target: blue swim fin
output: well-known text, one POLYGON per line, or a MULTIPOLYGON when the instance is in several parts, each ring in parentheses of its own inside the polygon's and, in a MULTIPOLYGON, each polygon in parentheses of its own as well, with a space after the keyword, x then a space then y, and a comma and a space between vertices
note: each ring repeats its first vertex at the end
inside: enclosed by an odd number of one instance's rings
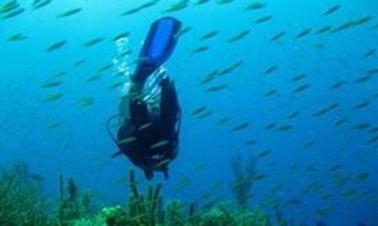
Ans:
POLYGON ((131 79, 135 82, 143 85, 147 78, 157 69, 169 58, 173 51, 176 45, 178 36, 181 26, 181 22, 174 18, 170 17, 164 17, 154 22, 151 26, 148 34, 141 51, 139 61, 136 69, 131 79))

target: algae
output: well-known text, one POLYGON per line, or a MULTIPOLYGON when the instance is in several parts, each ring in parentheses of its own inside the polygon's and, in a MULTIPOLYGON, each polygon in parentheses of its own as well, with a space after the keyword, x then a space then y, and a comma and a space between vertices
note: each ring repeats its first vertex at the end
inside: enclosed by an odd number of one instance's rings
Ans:
MULTIPOLYGON (((163 199, 161 195, 162 185, 150 186, 144 195, 138 189, 135 178, 134 171, 129 171, 129 185, 130 193, 129 202, 124 206, 106 207, 102 210, 101 217, 97 216, 91 219, 87 219, 87 222, 96 222, 96 219, 102 219, 106 226, 195 226, 268 226, 268 217, 259 210, 251 210, 247 208, 233 208, 229 205, 223 203, 219 203, 209 209, 196 210, 194 203, 184 204, 177 200, 171 200, 164 204, 163 199)), ((81 219, 80 222, 86 222, 81 219)), ((81 226, 86 224, 77 224, 81 226)))
POLYGON ((238 156, 230 160, 230 164, 232 171, 234 175, 234 179, 231 185, 231 191, 234 196, 236 201, 240 208, 243 208, 247 206, 248 202, 252 196, 252 189, 257 173, 255 167, 256 163, 256 159, 252 156, 246 163, 241 156, 238 156))
POLYGON ((99 211, 94 211, 91 204, 91 196, 86 193, 81 193, 79 187, 74 179, 70 178, 66 186, 63 185, 64 181, 62 175, 60 178, 60 188, 61 196, 54 208, 51 203, 48 204, 42 194, 40 183, 29 179, 26 165, 16 165, 11 168, 3 172, 0 178, 0 225, 5 226, 268 226, 269 222, 267 216, 261 211, 257 209, 250 209, 245 206, 243 208, 237 207, 224 203, 218 203, 207 209, 202 209, 196 208, 196 203, 184 203, 179 200, 168 200, 165 202, 161 193, 163 187, 161 183, 148 187, 145 192, 139 190, 136 181, 134 171, 129 171, 128 175, 129 197, 123 206, 107 206, 101 207, 99 211), (46 210, 56 209, 55 212, 46 210))
POLYGON ((2 171, 0 178, 0 225, 5 226, 21 226, 25 225, 30 226, 41 226, 50 225, 47 211, 48 207, 46 200, 41 194, 40 181, 37 181, 30 176, 27 165, 22 162, 21 163, 17 163, 8 169, 2 171))

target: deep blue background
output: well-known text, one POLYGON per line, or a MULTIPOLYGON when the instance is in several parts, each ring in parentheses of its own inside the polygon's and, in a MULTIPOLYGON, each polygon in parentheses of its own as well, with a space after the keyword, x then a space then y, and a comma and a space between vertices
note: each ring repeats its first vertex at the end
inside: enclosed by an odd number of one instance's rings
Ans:
MULTIPOLYGON (((370 123, 376 127, 378 80, 374 77, 367 83, 356 85, 353 81, 378 65, 377 54, 369 58, 362 57, 367 51, 377 47, 378 29, 372 29, 378 22, 375 18, 362 26, 338 33, 312 34, 301 39, 294 39, 295 35, 306 28, 317 29, 327 25, 338 26, 350 20, 369 15, 375 17, 378 10, 378 2, 373 0, 357 1, 330 1, 271 0, 265 9, 258 11, 244 11, 247 1, 236 0, 233 4, 219 5, 213 1, 201 6, 191 4, 184 10, 170 15, 180 19, 193 30, 181 38, 177 49, 165 67, 176 82, 183 111, 180 155, 171 166, 171 179, 164 182, 164 191, 167 197, 191 200, 209 192, 220 195, 227 201, 231 200, 229 186, 232 176, 228 160, 237 155, 251 156, 263 150, 272 149, 272 155, 259 161, 257 167, 258 171, 268 175, 267 179, 257 182, 251 204, 264 206, 264 199, 276 196, 284 202, 292 198, 303 199, 303 205, 286 208, 286 215, 294 220, 312 222, 318 218, 315 213, 318 208, 333 207, 332 215, 323 219, 331 225, 354 225, 361 220, 372 226, 378 226, 378 204, 376 187, 378 158, 377 145, 363 144, 373 135, 351 128, 357 123, 370 123), (205 93, 198 83, 209 72, 227 67, 242 59, 245 65, 218 80, 212 84, 229 84, 229 88, 217 93, 205 93), (292 91, 297 85, 289 81, 292 75, 306 72, 309 76, 299 84, 310 83, 311 89, 294 95, 292 91), (335 186, 332 173, 326 170, 334 164, 342 164, 342 170, 336 175, 345 175, 351 179, 343 188, 335 186), (189 114, 199 106, 207 106, 214 114, 204 119, 196 119, 189 114), (361 192, 373 189, 369 195, 349 201, 341 194, 351 188, 361 192), (295 129, 285 132, 268 131, 263 128, 272 121, 281 125, 291 124, 295 129), (312 118, 313 113, 335 102, 341 104, 335 111, 318 118, 312 118), (240 42, 229 43, 225 40, 248 28, 252 33, 240 42), (324 185, 320 192, 304 194, 303 189, 314 180, 324 185), (332 16, 322 16, 323 11, 336 4, 341 4, 342 8, 332 16), (233 127, 247 121, 253 125, 245 131, 229 132, 233 127), (365 171, 371 172, 366 182, 357 182, 352 176, 365 171), (199 41, 199 37, 213 30, 219 30, 219 35, 206 41, 199 41), (271 22, 256 25, 253 21, 266 15, 274 15, 271 22), (274 44, 268 40, 283 29, 288 33, 274 44), (211 50, 200 54, 191 54, 193 48, 209 45, 211 50), (332 92, 329 87, 338 80, 346 80, 346 85, 332 92), (354 105, 367 101, 371 103, 370 107, 362 110, 354 110, 354 105), (273 65, 278 65, 280 69, 266 77, 263 72, 273 65), (349 120, 344 126, 334 127, 333 123, 344 116, 349 120), (224 117, 231 117, 230 122, 222 126, 216 125, 216 121, 224 117), (300 147, 309 140, 314 140, 315 146, 305 150, 300 147), (334 193, 336 197, 323 202, 319 196, 334 193), (284 187, 274 194, 268 191, 279 183, 284 187), (270 89, 278 89, 278 94, 271 97, 264 96, 270 89), (257 145, 245 146, 244 141, 255 138, 257 145), (225 184, 215 192, 211 187, 220 181, 225 184), (293 112, 301 113, 297 118, 288 120, 287 116, 293 112), (190 182, 189 186, 180 188, 187 177, 190 182), (305 170, 309 166, 315 166, 316 172, 305 170), (298 164, 298 170, 288 170, 294 164, 298 164), (325 48, 315 48, 316 44, 322 44, 325 48), (268 167, 271 162, 277 163, 274 167, 268 167)), ((111 70, 104 72, 99 80, 86 84, 86 80, 95 74, 98 69, 110 63, 117 54, 116 43, 111 39, 121 32, 132 32, 129 41, 135 59, 151 22, 163 16, 163 11, 176 1, 165 1, 134 15, 120 17, 122 12, 144 3, 144 1, 110 1, 98 0, 76 1, 55 1, 47 7, 34 11, 30 7, 31 1, 22 0, 26 12, 16 18, 0 21, 0 130, 0 166, 7 166, 16 160, 29 162, 32 171, 44 175, 46 191, 54 198, 58 193, 58 174, 77 177, 83 189, 93 191, 100 201, 122 203, 126 196, 125 173, 132 167, 126 158, 110 159, 116 148, 106 133, 104 125, 108 117, 116 113, 121 89, 109 89, 114 82, 120 81, 111 70), (58 88, 44 89, 39 88, 51 75, 65 70, 64 85, 58 88), (56 19, 56 15, 75 7, 82 7, 82 12, 71 17, 56 19), (54 92, 64 92, 64 97, 58 102, 44 103, 42 99, 54 92), (43 50, 59 40, 68 40, 64 48, 48 53, 43 50), (29 39, 16 43, 5 42, 9 36, 19 32, 25 34, 29 39), (87 108, 78 107, 78 102, 87 96, 95 97, 95 104, 87 108), (83 47, 83 43, 97 37, 103 37, 107 40, 90 48, 83 47), (47 130, 47 126, 56 121, 62 125, 54 130, 47 130), (77 68, 72 65, 79 59, 86 59, 85 64, 77 68)), ((137 173, 141 183, 145 183, 142 174, 137 173)), ((164 181, 159 174, 155 181, 164 181)))

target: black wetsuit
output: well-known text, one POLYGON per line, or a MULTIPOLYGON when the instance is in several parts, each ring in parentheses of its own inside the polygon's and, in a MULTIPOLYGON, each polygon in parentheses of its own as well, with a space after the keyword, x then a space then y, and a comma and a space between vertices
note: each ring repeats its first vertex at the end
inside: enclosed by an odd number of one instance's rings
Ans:
POLYGON ((123 125, 119 129, 117 137, 118 141, 118 146, 121 152, 127 156, 134 164, 144 170, 146 178, 151 179, 154 171, 162 171, 167 179, 168 175, 168 163, 177 156, 179 139, 180 115, 180 108, 174 84, 169 78, 165 78, 160 82, 161 89, 160 108, 160 112, 149 112, 147 103, 137 98, 131 98, 129 104, 130 118, 124 119, 123 125))

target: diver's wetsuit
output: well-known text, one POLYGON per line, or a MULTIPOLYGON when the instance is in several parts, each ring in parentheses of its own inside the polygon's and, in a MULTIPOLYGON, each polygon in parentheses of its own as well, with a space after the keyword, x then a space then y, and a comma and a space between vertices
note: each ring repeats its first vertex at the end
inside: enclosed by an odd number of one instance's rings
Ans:
POLYGON ((147 103, 139 98, 130 98, 129 105, 130 118, 126 118, 119 130, 117 135, 119 151, 124 153, 134 164, 144 170, 147 179, 153 179, 153 171, 162 171, 167 179, 168 175, 168 163, 177 156, 179 139, 180 115, 180 108, 174 84, 169 78, 165 78, 160 82, 161 94, 159 112, 149 112, 147 103))
POLYGON ((175 48, 181 27, 181 22, 175 18, 169 17, 163 17, 152 24, 146 39, 141 50, 137 66, 131 77, 131 87, 127 97, 122 100, 120 107, 122 119, 122 124, 118 131, 116 143, 121 151, 113 156, 115 156, 120 153, 124 154, 137 166, 143 169, 147 178, 151 180, 154 171, 160 171, 164 173, 165 177, 168 177, 168 164, 177 156, 179 139, 180 113, 180 109, 174 83, 167 77, 163 77, 157 85, 160 90, 160 103, 153 103, 159 106, 157 110, 152 110, 148 108, 152 106, 143 99, 143 93, 144 85, 149 77, 155 73, 164 63, 170 56, 175 48))

